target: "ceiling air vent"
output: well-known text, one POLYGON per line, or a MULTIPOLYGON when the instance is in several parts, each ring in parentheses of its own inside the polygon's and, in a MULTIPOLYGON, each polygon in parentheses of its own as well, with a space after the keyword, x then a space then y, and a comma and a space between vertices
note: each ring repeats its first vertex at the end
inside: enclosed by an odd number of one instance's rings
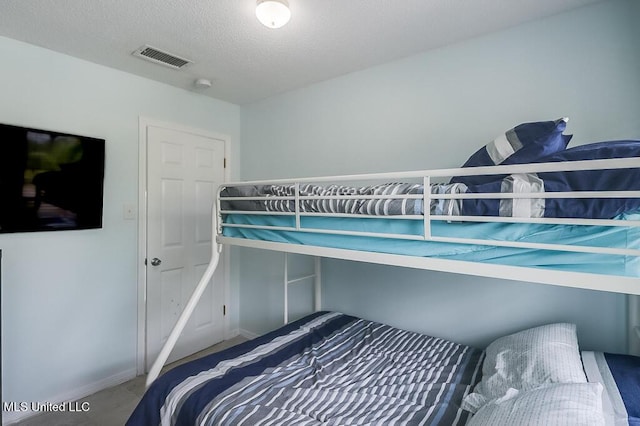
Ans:
POLYGON ((180 69, 193 61, 191 61, 163 51, 147 45, 141 47, 132 53, 133 55, 152 62, 170 67, 174 69, 180 69))

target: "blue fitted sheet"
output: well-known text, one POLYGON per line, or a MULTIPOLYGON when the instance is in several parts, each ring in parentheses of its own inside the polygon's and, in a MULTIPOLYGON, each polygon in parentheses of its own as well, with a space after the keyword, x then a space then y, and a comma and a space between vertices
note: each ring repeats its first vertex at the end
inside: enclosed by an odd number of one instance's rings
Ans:
MULTIPOLYGON (((501 247, 467 244, 417 241, 371 237, 318 234, 306 232, 265 230, 260 229, 223 227, 223 236, 287 243, 414 256, 430 257, 517 266, 534 267, 557 270, 640 277, 640 259, 636 256, 624 256, 501 247)), ((450 223, 434 221, 432 225, 432 235, 439 236, 545 243, 558 243, 574 245, 640 249, 640 227, 622 227, 562 225, 455 222, 450 223)), ((423 235, 423 222, 416 220, 394 220, 382 218, 349 218, 301 217, 301 226, 307 228, 423 235)), ((230 214, 225 216, 223 223, 280 226, 296 226, 292 216, 275 216, 230 214)), ((619 219, 640 220, 640 213, 620 215, 619 219)))

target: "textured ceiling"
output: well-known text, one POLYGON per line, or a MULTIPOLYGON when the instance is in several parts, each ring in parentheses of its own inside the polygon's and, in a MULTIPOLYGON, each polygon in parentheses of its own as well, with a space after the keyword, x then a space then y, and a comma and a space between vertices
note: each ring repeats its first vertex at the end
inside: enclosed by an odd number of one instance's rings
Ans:
POLYGON ((0 35, 22 41, 179 87, 238 104, 244 104, 348 73, 592 3, 600 0, 289 0, 292 16, 290 23, 277 31, 263 27, 255 17, 255 0, 1 0, 0 5, 0 35), (146 44, 195 62, 179 71, 167 68, 133 57, 130 53, 146 44), (214 85, 206 90, 194 88, 195 78, 209 78, 214 85))

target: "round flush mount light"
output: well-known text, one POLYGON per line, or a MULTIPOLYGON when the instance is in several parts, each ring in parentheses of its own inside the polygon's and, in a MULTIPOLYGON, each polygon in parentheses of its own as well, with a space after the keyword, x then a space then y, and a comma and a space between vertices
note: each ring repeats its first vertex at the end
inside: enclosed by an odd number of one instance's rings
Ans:
POLYGON ((291 17, 291 13, 287 0, 257 0, 256 13, 257 18, 262 24, 270 28, 276 29, 281 27, 288 23, 291 17))

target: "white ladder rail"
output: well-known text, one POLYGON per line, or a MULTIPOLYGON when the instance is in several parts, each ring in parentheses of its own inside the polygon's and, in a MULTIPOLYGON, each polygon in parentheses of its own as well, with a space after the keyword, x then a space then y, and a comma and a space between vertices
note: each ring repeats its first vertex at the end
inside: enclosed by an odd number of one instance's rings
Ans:
POLYGON ((314 308, 316 312, 320 311, 322 308, 322 302, 321 298, 322 288, 321 262, 321 257, 316 256, 314 262, 315 273, 314 284, 314 308))
POLYGON ((640 356, 640 295, 627 295, 628 310, 627 314, 628 340, 628 353, 633 355, 640 356))
POLYGON ((284 278, 283 282, 284 286, 284 298, 283 321, 285 325, 289 323, 289 306, 288 293, 289 285, 313 279, 314 287, 314 310, 317 311, 321 310, 321 261, 320 257, 314 257, 314 273, 307 275, 291 279, 289 279, 288 264, 288 253, 285 253, 284 260, 284 278))
POLYGON ((156 379, 159 375, 178 339, 183 330, 194 311, 202 295, 210 282, 217 267, 222 249, 222 245, 216 242, 216 235, 219 230, 218 226, 217 203, 212 206, 212 229, 213 235, 211 251, 211 259, 202 277, 194 290, 162 348, 148 373, 146 380, 147 389, 156 379))

